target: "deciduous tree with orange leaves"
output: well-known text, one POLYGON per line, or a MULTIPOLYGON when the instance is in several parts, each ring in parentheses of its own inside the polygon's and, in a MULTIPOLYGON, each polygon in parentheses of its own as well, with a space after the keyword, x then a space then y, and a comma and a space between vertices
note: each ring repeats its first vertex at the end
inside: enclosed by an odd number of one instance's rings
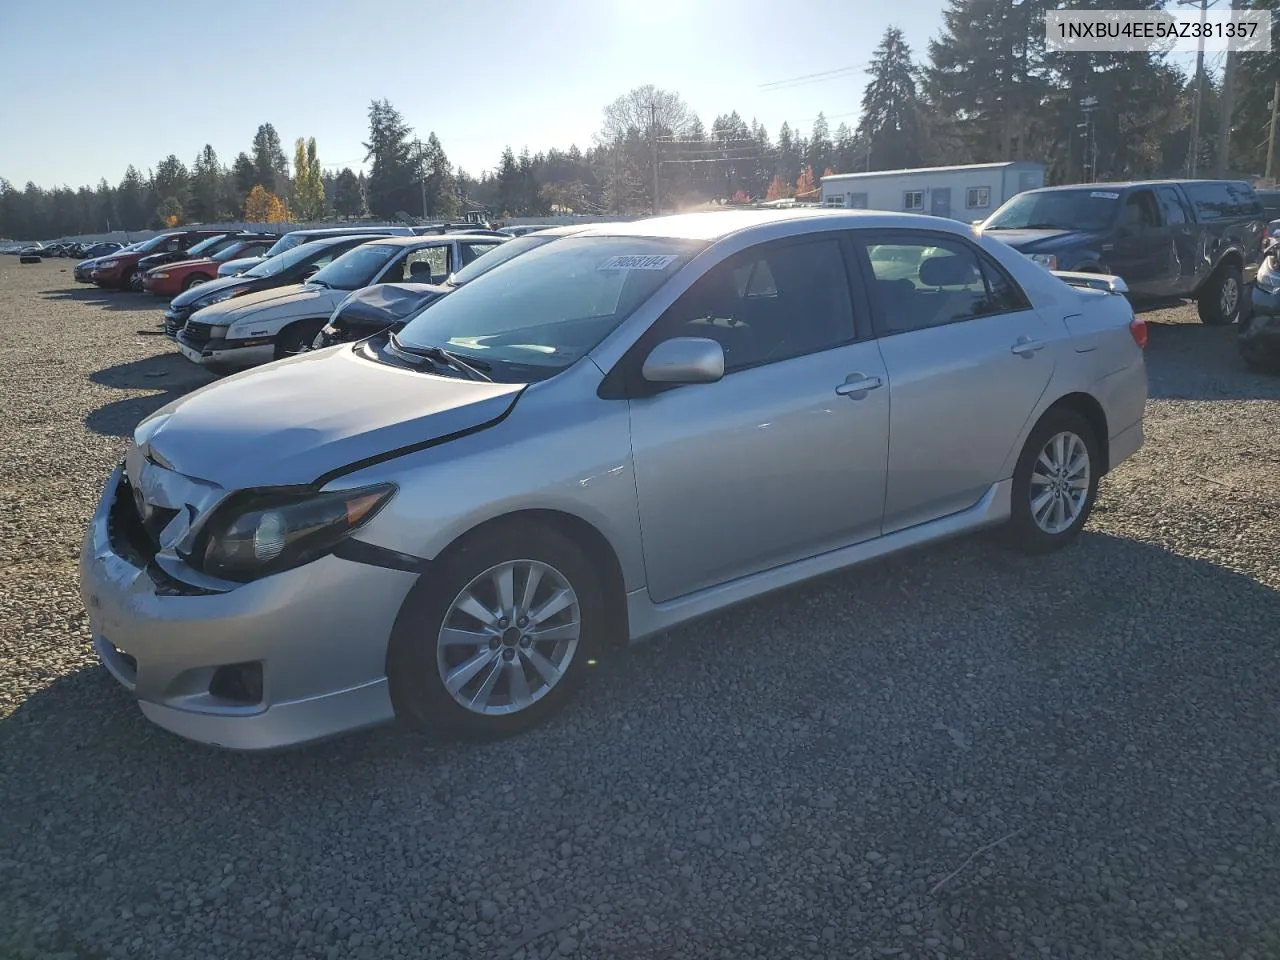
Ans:
POLYGON ((793 193, 786 181, 779 175, 775 175, 767 186, 766 196, 766 200, 773 201, 790 197, 793 193))
POLYGON ((275 222, 284 222, 290 219, 287 207, 279 197, 267 191, 260 185, 255 185, 250 191, 246 199, 244 207, 244 218, 246 222, 268 223, 275 222))
POLYGON ((806 166, 797 181, 795 191, 796 195, 802 195, 814 191, 817 187, 817 183, 811 166, 806 166))

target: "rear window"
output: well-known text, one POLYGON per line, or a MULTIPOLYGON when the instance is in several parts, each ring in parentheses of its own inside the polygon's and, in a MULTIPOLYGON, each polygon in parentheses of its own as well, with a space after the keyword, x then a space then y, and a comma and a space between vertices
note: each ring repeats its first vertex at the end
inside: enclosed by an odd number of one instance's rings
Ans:
POLYGON ((1212 221, 1238 217, 1261 216, 1264 208, 1254 192, 1247 184, 1234 182, 1185 183, 1184 189, 1194 205, 1198 219, 1202 221, 1212 221))

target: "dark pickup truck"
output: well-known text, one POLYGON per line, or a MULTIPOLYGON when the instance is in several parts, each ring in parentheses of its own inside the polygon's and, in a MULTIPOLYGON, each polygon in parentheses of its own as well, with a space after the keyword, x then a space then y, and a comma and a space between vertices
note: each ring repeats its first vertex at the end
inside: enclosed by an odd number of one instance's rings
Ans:
POLYGON ((1006 243, 1050 269, 1118 275, 1127 283, 1130 299, 1139 302, 1179 298, 1196 300, 1201 321, 1212 326, 1234 323, 1242 313, 1244 268, 1258 262, 1265 225, 1263 207, 1252 187, 1241 181, 1194 180, 1100 183, 1028 190, 1010 199, 977 228, 983 233, 1006 243))

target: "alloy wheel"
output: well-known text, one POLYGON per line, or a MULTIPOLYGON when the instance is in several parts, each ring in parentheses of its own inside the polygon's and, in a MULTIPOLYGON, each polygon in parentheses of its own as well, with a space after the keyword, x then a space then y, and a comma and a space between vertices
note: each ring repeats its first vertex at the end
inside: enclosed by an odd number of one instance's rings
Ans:
POLYGON ((1035 523, 1043 532, 1053 535, 1063 533, 1074 525, 1087 505, 1091 483, 1091 467, 1088 448, 1084 441, 1072 431, 1062 431, 1051 436, 1036 459, 1030 478, 1029 491, 1031 515, 1035 523))
POLYGON ((547 695, 566 675, 580 644, 582 624, 578 597, 568 579, 554 567, 537 560, 514 560, 497 564, 472 579, 453 600, 443 618, 437 640, 437 663, 440 679, 454 701, 471 712, 487 716, 519 713, 547 695))
POLYGON ((1234 277, 1229 277, 1224 280, 1220 294, 1220 307, 1223 316, 1229 318, 1234 317, 1239 304, 1239 285, 1234 277))

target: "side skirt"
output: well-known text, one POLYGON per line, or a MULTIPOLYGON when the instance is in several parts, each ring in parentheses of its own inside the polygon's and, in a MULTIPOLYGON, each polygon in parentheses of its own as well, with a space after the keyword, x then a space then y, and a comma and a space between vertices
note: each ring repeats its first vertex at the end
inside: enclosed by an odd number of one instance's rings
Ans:
POLYGON ((651 602, 646 588, 637 589, 626 595, 631 641, 635 642, 693 619, 711 614, 729 606, 842 569, 925 544, 957 536, 1000 524, 1011 515, 1012 478, 992 485, 976 504, 964 511, 873 539, 747 576, 660 604, 651 602))

